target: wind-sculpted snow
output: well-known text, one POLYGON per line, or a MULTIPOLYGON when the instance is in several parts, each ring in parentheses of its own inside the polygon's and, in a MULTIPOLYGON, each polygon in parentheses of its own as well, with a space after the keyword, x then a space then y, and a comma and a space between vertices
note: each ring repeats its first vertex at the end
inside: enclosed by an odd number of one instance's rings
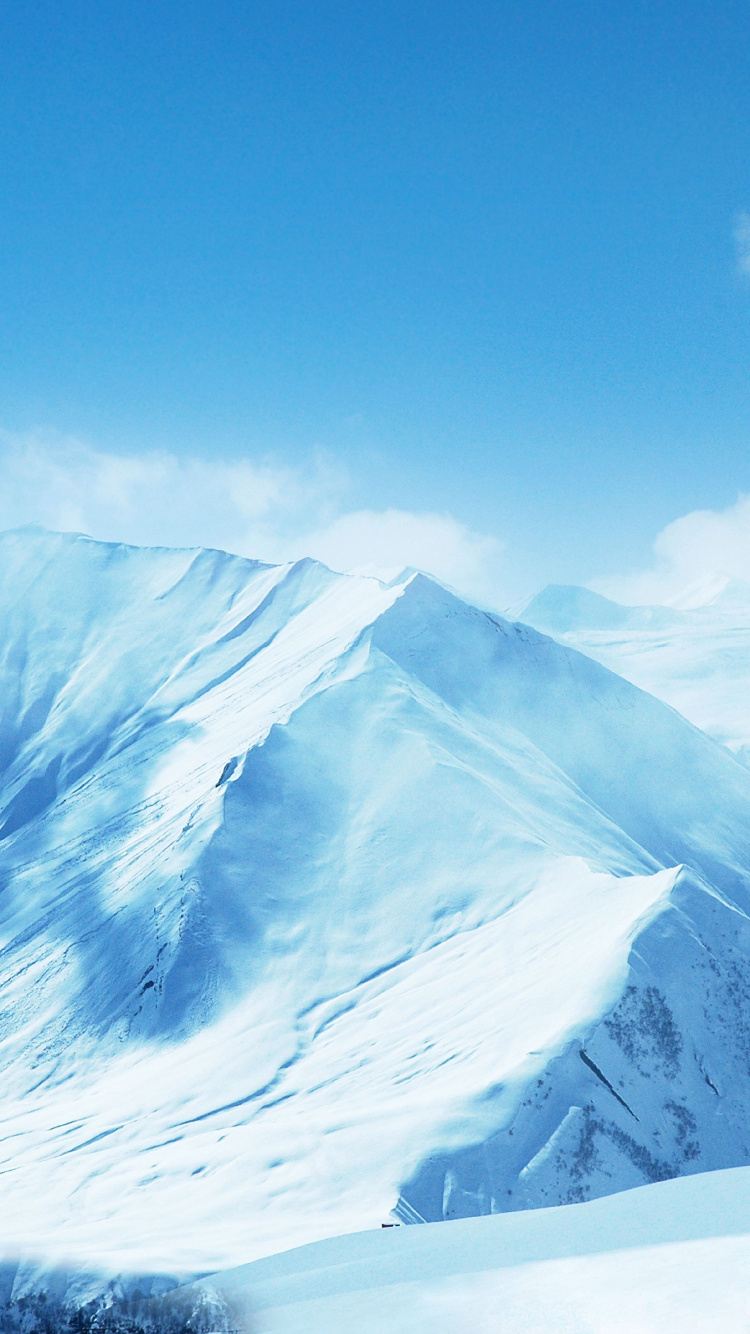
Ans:
POLYGON ((665 1177, 750 1162, 743 1112, 750 1095, 750 986, 747 877, 750 870, 750 770, 664 705, 585 657, 528 628, 479 613, 419 574, 392 583, 337 575, 310 561, 274 568, 213 552, 145 551, 30 531, 0 536, 0 604, 4 764, 0 824, 0 1057, 3 1069, 0 1127, 4 1250, 75 1256, 93 1268, 182 1271, 214 1269, 329 1234, 376 1225, 396 1206, 403 1219, 431 1219, 579 1200, 665 1177))

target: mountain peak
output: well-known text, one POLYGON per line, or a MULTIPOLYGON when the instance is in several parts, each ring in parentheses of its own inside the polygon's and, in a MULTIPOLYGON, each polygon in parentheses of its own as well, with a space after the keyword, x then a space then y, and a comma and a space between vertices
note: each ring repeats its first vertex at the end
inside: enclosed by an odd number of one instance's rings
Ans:
MULTIPOLYGON (((0 869, 3 932, 0 1150, 14 1166, 4 1179, 3 1214, 21 1252, 50 1251, 58 1238, 88 1265, 209 1269, 377 1221, 392 1208, 430 1220, 579 1199, 712 1164, 743 1163, 750 1080, 733 1014, 750 876, 750 770, 664 705, 568 646, 472 607, 420 572, 388 587, 371 577, 342 576, 311 560, 271 567, 215 552, 150 550, 19 534, 0 540, 0 869)), ((579 608, 607 601, 563 589, 562 601, 579 608)))
POLYGON ((658 606, 627 606, 619 604, 587 588, 573 585, 549 585, 522 605, 514 610, 514 617, 545 632, 566 634, 580 630, 612 631, 623 629, 659 629, 679 623, 679 613, 670 608, 658 606))

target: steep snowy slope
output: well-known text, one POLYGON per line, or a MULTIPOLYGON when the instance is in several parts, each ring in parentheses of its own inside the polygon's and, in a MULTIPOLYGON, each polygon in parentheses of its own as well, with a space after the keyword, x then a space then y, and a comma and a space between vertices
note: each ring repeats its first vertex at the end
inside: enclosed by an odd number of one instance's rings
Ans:
POLYGON ((677 714, 597 664, 537 633, 471 609, 421 575, 393 583, 335 575, 313 561, 272 568, 214 552, 144 551, 25 531, 0 536, 3 773, 0 794, 0 1158, 3 1249, 62 1254, 121 1269, 215 1269, 318 1237, 378 1224, 397 1203, 402 1217, 435 1219, 580 1199, 683 1173, 750 1162, 745 1110, 750 1096, 749 771, 677 714))
POLYGON ((668 607, 625 607, 585 589, 571 586, 550 586, 515 610, 513 616, 586 654, 679 710, 684 716, 745 759, 750 750, 750 586, 734 579, 711 591, 710 602, 685 610, 668 607))

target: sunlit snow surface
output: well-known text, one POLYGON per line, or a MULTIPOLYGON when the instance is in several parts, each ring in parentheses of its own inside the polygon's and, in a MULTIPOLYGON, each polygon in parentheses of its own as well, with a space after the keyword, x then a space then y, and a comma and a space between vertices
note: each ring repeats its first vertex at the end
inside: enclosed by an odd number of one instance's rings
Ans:
POLYGON ((750 1281, 750 1170, 736 1169, 643 1187, 586 1204, 381 1233, 369 1232, 316 1244, 207 1279, 198 1287, 227 1302, 251 1334, 376 1334, 552 1334, 719 1334, 747 1330, 750 1281))
POLYGON ((750 923, 750 770, 664 705, 582 656, 531 630, 470 608, 420 574, 386 584, 334 574, 312 561, 273 568, 217 553, 140 550, 30 531, 0 536, 0 640, 2 804, 0 815, 0 1150, 2 1250, 119 1270, 209 1271, 330 1235, 376 1226, 393 1210, 430 1220, 577 1201, 677 1175, 750 1162, 750 923))

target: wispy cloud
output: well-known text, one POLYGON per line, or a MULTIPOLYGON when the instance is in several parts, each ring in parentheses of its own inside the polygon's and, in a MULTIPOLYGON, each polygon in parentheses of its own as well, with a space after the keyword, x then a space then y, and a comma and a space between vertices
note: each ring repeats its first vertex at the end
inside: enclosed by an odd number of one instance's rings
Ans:
POLYGON ((733 233, 735 242, 738 268, 741 274, 750 278, 750 213, 744 211, 737 214, 733 233))
POLYGON ((504 555, 505 547, 498 539, 474 532, 449 515, 389 509, 382 512, 366 510, 341 515, 325 528, 306 539, 311 553, 335 569, 357 568, 390 577, 405 566, 413 566, 431 573, 481 602, 496 606, 506 572, 504 555))
POLYGON ((688 606, 706 601, 727 579, 737 579, 750 583, 750 495, 741 495, 735 503, 722 511, 702 510, 692 512, 667 525, 659 534, 654 544, 654 562, 650 568, 628 576, 597 581, 590 586, 610 597, 628 604, 649 603, 688 606))
POLYGON ((322 458, 294 468, 269 460, 212 461, 165 452, 127 455, 98 450, 74 440, 11 437, 0 435, 0 529, 36 523, 52 529, 84 532, 98 539, 147 545, 211 546, 270 561, 283 561, 309 554, 342 571, 361 568, 389 575, 408 565, 427 570, 468 597, 499 608, 515 593, 509 585, 502 542, 471 530, 451 515, 395 509, 350 511, 345 506, 347 483, 345 476, 322 458))

